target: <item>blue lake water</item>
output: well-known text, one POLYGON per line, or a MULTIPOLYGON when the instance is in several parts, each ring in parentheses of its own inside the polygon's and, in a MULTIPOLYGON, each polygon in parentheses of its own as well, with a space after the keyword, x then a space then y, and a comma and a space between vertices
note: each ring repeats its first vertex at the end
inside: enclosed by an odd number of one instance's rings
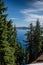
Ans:
MULTIPOLYGON (((17 32, 18 42, 20 42, 20 44, 24 47, 22 48, 26 49, 26 43, 22 40, 26 40, 26 36, 25 35, 28 30, 29 29, 23 30, 25 29, 17 29, 17 32)), ((24 61, 23 65, 26 65, 24 61)))
POLYGON ((26 44, 23 40, 27 39, 26 38, 26 36, 25 35, 28 30, 29 29, 17 29, 17 32, 18 42, 21 42, 21 44, 25 49, 26 45, 26 44))

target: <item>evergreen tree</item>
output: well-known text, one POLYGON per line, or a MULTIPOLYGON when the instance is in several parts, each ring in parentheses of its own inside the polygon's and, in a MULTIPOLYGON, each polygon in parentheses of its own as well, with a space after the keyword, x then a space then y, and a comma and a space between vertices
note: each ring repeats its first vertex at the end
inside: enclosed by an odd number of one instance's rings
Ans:
POLYGON ((4 2, 1 1, 3 0, 0 0, 0 65, 9 65, 7 64, 12 65, 14 65, 14 58, 13 54, 14 54, 12 49, 9 45, 8 41, 7 40, 7 25, 6 16, 8 15, 2 13, 8 8, 6 8, 4 6, 4 2))
POLYGON ((33 41, 34 35, 33 37, 34 31, 34 29, 32 23, 30 25, 30 31, 28 31, 26 35, 27 35, 27 41, 26 41, 28 46, 27 47, 27 55, 29 56, 27 61, 29 62, 32 61, 33 57, 33 48, 32 50, 33 46, 33 41))
MULTIPOLYGON (((7 8, 4 8, 4 3, 0 0, 0 65, 4 65, 4 61, 5 63, 4 58, 5 53, 4 49, 5 49, 7 44, 6 39, 6 28, 5 27, 7 26, 4 26, 3 22, 4 24, 5 14, 4 16, 3 11, 7 8)), ((6 24, 5 23, 5 25, 6 25, 6 24)))
POLYGON ((41 50, 42 45, 41 40, 42 42, 41 37, 41 29, 39 20, 37 20, 35 29, 34 34, 34 55, 36 56, 34 56, 36 60, 38 54, 41 50))
MULTIPOLYGON (((16 48, 15 47, 17 46, 15 46, 17 43, 16 37, 17 38, 16 36, 15 38, 16 34, 16 29, 15 28, 17 27, 13 27, 12 22, 12 20, 10 20, 9 22, 8 20, 7 27, 7 36, 8 36, 7 40, 10 44, 11 49, 12 48, 14 61, 14 63, 16 58, 14 54, 15 54, 15 50, 16 48)), ((15 63, 15 64, 16 64, 17 63, 15 63)))
POLYGON ((18 43, 17 40, 17 35, 16 26, 14 25, 12 33, 13 33, 11 38, 12 40, 11 39, 12 43, 11 41, 11 46, 15 48, 15 50, 18 43))
POLYGON ((15 52, 16 60, 16 64, 18 65, 22 65, 22 64, 24 61, 24 50, 21 45, 17 45, 16 51, 15 52))
POLYGON ((29 62, 29 45, 28 43, 25 51, 25 63, 28 64, 29 62))
POLYGON ((14 53, 16 65, 19 65, 17 64, 21 65, 23 62, 24 57, 22 56, 24 56, 24 52, 22 46, 20 45, 19 44, 17 40, 17 34, 16 27, 15 24, 13 30, 14 28, 13 32, 12 41, 11 48, 12 46, 14 50, 15 48, 15 52, 14 53))
POLYGON ((17 41, 17 33, 15 24, 13 28, 12 23, 12 21, 10 21, 12 20, 8 21, 7 26, 7 38, 8 36, 7 40, 10 44, 11 49, 12 48, 14 55, 13 53, 14 59, 14 61, 16 65, 19 65, 17 64, 21 65, 23 62, 23 57, 24 59, 23 55, 24 57, 23 52, 23 50, 21 46, 19 46, 19 43, 17 41))
POLYGON ((42 36, 41 34, 42 42, 42 54, 43 52, 43 28, 42 31, 42 36))
POLYGON ((42 54, 43 52, 43 40, 42 42, 42 54))
POLYGON ((9 20, 7 23, 7 40, 11 45, 12 41, 13 31, 12 20, 9 20))

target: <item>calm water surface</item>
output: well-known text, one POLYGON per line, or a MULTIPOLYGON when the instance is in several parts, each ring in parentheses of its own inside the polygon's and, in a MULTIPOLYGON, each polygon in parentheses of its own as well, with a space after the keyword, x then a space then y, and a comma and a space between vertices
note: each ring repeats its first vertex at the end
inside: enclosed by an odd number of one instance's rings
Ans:
POLYGON ((26 45, 26 44, 23 40, 27 39, 26 38, 25 34, 28 30, 29 29, 23 30, 25 29, 17 29, 17 33, 18 41, 21 42, 22 45, 25 49, 26 45))

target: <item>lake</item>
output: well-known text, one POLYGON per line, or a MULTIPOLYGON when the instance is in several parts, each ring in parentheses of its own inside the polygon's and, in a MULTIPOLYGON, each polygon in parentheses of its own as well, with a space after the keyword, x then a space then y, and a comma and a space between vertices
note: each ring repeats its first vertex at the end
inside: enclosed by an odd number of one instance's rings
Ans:
POLYGON ((27 39, 26 38, 25 33, 29 30, 27 29, 17 29, 17 32, 18 42, 21 42, 21 44, 25 49, 26 45, 26 44, 23 40, 27 39))

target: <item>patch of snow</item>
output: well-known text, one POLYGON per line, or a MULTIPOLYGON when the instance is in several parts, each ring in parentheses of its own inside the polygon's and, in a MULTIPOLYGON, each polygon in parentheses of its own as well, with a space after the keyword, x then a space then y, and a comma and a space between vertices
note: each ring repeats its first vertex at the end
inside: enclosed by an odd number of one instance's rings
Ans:
POLYGON ((29 65, 43 65, 43 63, 36 63, 34 64, 26 64, 29 65))

